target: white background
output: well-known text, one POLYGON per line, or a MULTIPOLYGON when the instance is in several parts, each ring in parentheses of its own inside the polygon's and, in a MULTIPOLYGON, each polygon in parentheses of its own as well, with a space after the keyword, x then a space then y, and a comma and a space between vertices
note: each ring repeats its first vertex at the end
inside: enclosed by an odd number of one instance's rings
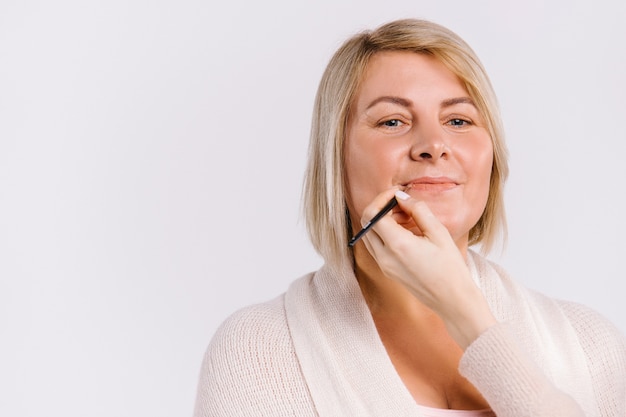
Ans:
POLYGON ((0 416, 188 416, 192 413, 197 377, 203 352, 217 326, 235 309, 279 295, 296 278, 322 264, 308 242, 300 214, 300 194, 313 98, 321 74, 332 52, 352 33, 400 17, 424 17, 451 27, 473 46, 487 68, 500 99, 511 153, 511 175, 507 190, 510 242, 504 254, 492 253, 520 282, 551 295, 581 302, 599 310, 626 332, 623 286, 625 268, 626 92, 626 3, 619 1, 376 1, 226 1, 160 0, 43 1, 1 0, 0 5, 0 416))

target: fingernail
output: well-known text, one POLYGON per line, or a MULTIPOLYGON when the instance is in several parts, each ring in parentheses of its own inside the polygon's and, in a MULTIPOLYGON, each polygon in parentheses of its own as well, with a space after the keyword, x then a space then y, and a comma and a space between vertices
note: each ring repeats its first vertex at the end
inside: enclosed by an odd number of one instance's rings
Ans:
POLYGON ((399 190, 395 192, 396 199, 397 198, 401 200, 408 200, 410 197, 410 195, 409 195, 403 191, 399 190))

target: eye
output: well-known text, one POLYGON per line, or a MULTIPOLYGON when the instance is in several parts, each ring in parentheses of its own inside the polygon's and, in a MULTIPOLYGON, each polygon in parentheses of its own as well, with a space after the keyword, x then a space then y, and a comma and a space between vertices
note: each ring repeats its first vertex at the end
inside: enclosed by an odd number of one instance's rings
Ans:
POLYGON ((392 128, 394 128, 401 127, 405 123, 398 119, 388 119, 390 120, 386 120, 380 123, 380 127, 381 126, 392 128))
POLYGON ((465 128, 469 127, 473 125, 473 122, 467 118, 455 117, 451 117, 444 123, 447 125, 452 127, 453 128, 458 129, 465 128))
POLYGON ((468 126, 472 124, 471 121, 463 119, 457 118, 453 118, 445 122, 449 125, 453 127, 464 127, 468 126))

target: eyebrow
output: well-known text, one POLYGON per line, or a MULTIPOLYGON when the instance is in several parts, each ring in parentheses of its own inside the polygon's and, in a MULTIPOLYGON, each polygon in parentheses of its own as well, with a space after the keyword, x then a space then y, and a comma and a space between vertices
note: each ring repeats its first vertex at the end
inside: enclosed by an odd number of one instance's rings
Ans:
POLYGON ((475 107, 477 107, 476 106, 473 100, 469 97, 456 97, 458 98, 453 98, 445 100, 441 102, 441 107, 444 108, 452 106, 458 104, 469 104, 475 107))
POLYGON ((381 102, 386 102, 400 105, 404 107, 411 107, 413 103, 409 100, 401 97, 393 96, 381 96, 372 101, 367 107, 366 110, 369 109, 377 104, 381 102))
MULTIPOLYGON (((381 96, 372 101, 367 107, 366 110, 372 107, 381 102, 386 102, 399 105, 405 107, 411 107, 413 103, 409 100, 401 97, 395 96, 381 96)), ((457 97, 444 100, 441 102, 440 107, 444 108, 452 106, 459 104, 469 104, 476 107, 474 101, 469 97, 457 97)))

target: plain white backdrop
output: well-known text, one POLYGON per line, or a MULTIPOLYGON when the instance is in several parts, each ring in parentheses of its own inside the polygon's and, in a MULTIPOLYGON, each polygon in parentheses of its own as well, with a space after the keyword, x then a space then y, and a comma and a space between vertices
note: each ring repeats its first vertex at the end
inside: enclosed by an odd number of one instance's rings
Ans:
POLYGON ((526 285, 556 297, 579 301, 600 311, 626 333, 624 298, 626 141, 626 47, 626 3, 620 1, 401 1, 327 0, 304 2, 281 0, 255 1, 146 0, 54 1, 2 0, 0 7, 0 415, 9 417, 54 416, 189 416, 192 412, 198 373, 204 350, 217 326, 237 308, 278 296, 296 278, 321 266, 321 261, 309 245, 300 216, 300 195, 313 99, 319 78, 331 54, 347 36, 395 18, 412 17, 427 18, 446 25, 467 40, 481 57, 499 96, 511 155, 511 174, 506 193, 510 241, 504 253, 490 255, 526 285))

